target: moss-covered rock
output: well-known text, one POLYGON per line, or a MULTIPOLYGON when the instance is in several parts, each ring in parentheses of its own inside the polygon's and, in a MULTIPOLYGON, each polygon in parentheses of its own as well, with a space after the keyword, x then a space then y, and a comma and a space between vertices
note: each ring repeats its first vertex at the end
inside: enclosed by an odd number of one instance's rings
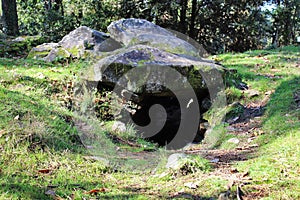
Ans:
POLYGON ((50 53, 52 49, 56 48, 59 45, 56 43, 45 43, 40 45, 39 45, 33 48, 32 48, 27 57, 27 58, 34 59, 43 59, 50 53))
POLYGON ((61 47, 56 48, 52 49, 49 53, 43 60, 48 62, 59 61, 64 61, 72 59, 72 54, 68 51, 65 49, 61 47))
POLYGON ((171 79, 173 89, 180 91, 182 91, 188 88, 190 83, 194 90, 201 94, 207 91, 208 84, 218 83, 217 77, 221 78, 224 71, 222 67, 206 60, 200 60, 191 59, 178 55, 169 53, 154 47, 143 45, 137 45, 128 48, 124 48, 123 51, 120 51, 113 55, 100 59, 94 66, 94 74, 87 78, 92 81, 99 81, 105 84, 112 85, 119 84, 131 88, 132 92, 142 94, 146 93, 161 96, 172 96, 169 89, 171 89, 163 86, 170 84, 169 83, 171 79), (122 81, 118 80, 132 68, 143 68, 140 73, 135 73, 132 77, 124 76, 122 81), (167 71, 162 70, 167 68, 165 67, 169 67, 178 73, 173 76, 167 71), (161 70, 153 70, 154 67, 161 67, 161 70), (139 87, 139 85, 143 85, 145 83, 145 87, 139 87), (138 81, 145 81, 142 83, 136 82, 138 81))
POLYGON ((173 33, 150 22, 146 20, 140 19, 136 19, 133 18, 129 19, 124 19, 114 22, 109 25, 108 30, 112 38, 126 46, 132 46, 142 44, 157 48, 164 51, 171 53, 189 56, 195 57, 199 57, 201 49, 192 45, 188 42, 179 38, 173 33))
POLYGON ((57 43, 47 43, 36 47, 32 49, 28 56, 30 58, 41 59, 50 62, 61 60, 78 59, 85 59, 89 57, 94 57, 98 55, 102 52, 112 51, 116 49, 121 47, 119 43, 110 38, 107 34, 94 30, 85 26, 81 26, 62 38, 62 40, 57 43))
POLYGON ((46 41, 46 38, 45 38, 41 36, 22 36, 15 38, 2 35, 0 38, 0 56, 3 57, 25 56, 27 55, 31 48, 42 43, 46 41))

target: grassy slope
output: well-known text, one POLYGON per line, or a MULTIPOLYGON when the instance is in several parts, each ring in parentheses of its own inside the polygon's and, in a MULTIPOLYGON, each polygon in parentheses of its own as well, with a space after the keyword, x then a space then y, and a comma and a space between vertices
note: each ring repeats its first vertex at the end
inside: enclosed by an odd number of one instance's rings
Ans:
MULTIPOLYGON (((157 176, 146 173, 142 174, 136 174, 128 171, 124 172, 116 172, 100 162, 85 158, 88 154, 79 141, 76 130, 73 126, 71 120, 75 116, 64 107, 67 101, 64 97, 70 94, 66 86, 75 79, 73 75, 86 64, 73 64, 69 66, 54 65, 28 60, 22 60, 0 59, 0 186, 0 199, 47 199, 55 197, 47 193, 56 192, 56 197, 77 199, 86 198, 94 198, 87 191, 94 189, 101 189, 100 196, 112 199, 123 199, 128 198, 139 199, 175 197, 178 192, 184 191, 188 197, 195 195, 204 199, 211 197, 217 198, 219 193, 224 190, 229 181, 216 176, 211 176, 206 172, 198 172, 182 176, 175 176, 171 173, 165 176, 157 176), (189 189, 183 185, 188 182, 194 182, 200 186, 197 190, 189 189), (41 173, 43 169, 51 169, 51 173, 41 173)), ((246 192, 258 196, 262 193, 272 199, 295 199, 299 198, 300 179, 296 176, 299 172, 300 149, 299 124, 300 112, 293 98, 293 93, 300 89, 299 46, 269 51, 254 51, 241 54, 226 54, 220 55, 215 58, 228 67, 237 69, 240 76, 251 88, 259 91, 261 95, 252 99, 242 98, 242 103, 247 104, 255 103, 264 97, 264 92, 273 91, 264 115, 262 127, 264 134, 259 137, 257 141, 260 145, 257 157, 236 164, 239 171, 248 171, 253 179, 250 185, 245 186, 246 192)), ((231 88, 231 93, 236 93, 233 100, 242 96, 241 92, 231 88)))
MULTIPOLYGON (((246 187, 249 192, 257 193, 262 192, 271 199, 300 199, 300 181, 299 177, 300 167, 300 109, 296 104, 294 96, 295 92, 300 91, 300 47, 285 47, 285 48, 268 51, 259 51, 247 52, 243 54, 231 55, 232 54, 218 56, 222 63, 230 67, 238 70, 244 81, 248 83, 251 88, 259 91, 263 94, 257 99, 263 99, 264 93, 271 91, 273 92, 266 107, 266 111, 263 118, 262 129, 265 134, 259 137, 257 141, 261 146, 257 158, 251 159, 245 162, 238 163, 238 170, 248 170, 253 179, 253 183, 246 187)), ((250 100, 245 98, 244 102, 246 103, 250 100)))

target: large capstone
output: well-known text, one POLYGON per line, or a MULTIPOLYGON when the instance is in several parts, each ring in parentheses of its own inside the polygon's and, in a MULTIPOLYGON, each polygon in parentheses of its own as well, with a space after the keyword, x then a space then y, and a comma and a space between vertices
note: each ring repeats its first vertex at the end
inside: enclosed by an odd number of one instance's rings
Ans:
POLYGON ((171 82, 173 91, 184 93, 188 86, 190 84, 199 95, 206 94, 208 88, 207 85, 207 81, 211 84, 218 81, 214 75, 217 73, 222 73, 223 68, 220 66, 206 60, 185 58, 186 57, 171 53, 146 45, 136 45, 121 50, 113 55, 105 57, 96 62, 94 66, 94 73, 90 74, 89 80, 98 81, 105 85, 110 85, 114 88, 117 85, 121 86, 140 96, 148 95, 157 96, 174 96, 170 92, 170 88, 165 87, 171 82), (180 73, 170 75, 168 70, 163 70, 169 68, 175 70, 180 73), (141 73, 130 73, 131 76, 123 76, 135 68, 136 69, 133 71, 141 73))

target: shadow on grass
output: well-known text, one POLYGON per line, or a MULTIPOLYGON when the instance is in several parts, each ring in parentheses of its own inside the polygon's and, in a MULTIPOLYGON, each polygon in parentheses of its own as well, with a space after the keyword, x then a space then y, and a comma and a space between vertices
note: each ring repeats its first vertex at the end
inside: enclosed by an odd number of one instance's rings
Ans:
POLYGON ((15 91, 11 91, 0 87, 0 129, 6 128, 9 133, 13 134, 18 138, 24 138, 24 141, 34 139, 39 141, 34 141, 57 151, 63 151, 67 149, 76 152, 78 152, 82 146, 80 139, 77 134, 77 130, 72 123, 72 117, 57 110, 54 106, 48 105, 40 100, 32 97, 30 97, 15 91))
POLYGON ((30 68, 47 68, 54 67, 55 65, 51 63, 39 60, 29 59, 22 59, 18 58, 14 59, 4 58, 0 58, 0 66, 4 66, 8 68, 17 67, 21 66, 26 68, 27 65, 28 67, 30 63, 30 68))
POLYGON ((186 199, 201 200, 213 200, 216 198, 209 197, 205 197, 197 195, 193 195, 188 193, 181 193, 179 194, 178 194, 168 197, 168 199, 186 199))
MULTIPOLYGON (((97 187, 97 184, 88 182, 83 182, 80 184, 69 184, 58 186, 53 188, 48 185, 50 183, 44 183, 45 185, 39 181, 33 179, 37 179, 37 176, 27 176, 16 174, 11 176, 7 176, 3 174, 4 175, 0 175, 1 180, 0 183, 0 196, 6 199, 37 199, 41 200, 56 199, 61 199, 60 197, 67 199, 71 199, 72 194, 76 191, 80 191, 80 196, 84 199, 135 199, 138 197, 142 196, 142 194, 135 192, 130 192, 127 194, 105 194, 105 192, 101 193, 93 194, 87 194, 84 192, 89 190, 86 188, 90 188, 97 187), (58 195, 56 197, 53 195, 58 195)), ((123 192, 127 192, 126 190, 123 192)))
POLYGON ((0 179, 1 177, 0 184, 0 196, 4 197, 6 199, 7 195, 9 198, 18 199, 39 199, 41 200, 46 199, 44 200, 49 199, 49 196, 48 196, 44 194, 45 192, 43 188, 38 184, 32 184, 34 183, 28 179, 31 177, 18 174, 13 175, 9 176, 2 174, 0 174, 0 179))
POLYGON ((30 176, 17 174, 9 176, 4 174, 0 174, 0 192, 3 198, 18 199, 37 199, 41 200, 54 199, 72 199, 72 194, 77 194, 73 196, 77 199, 77 198, 84 199, 146 199, 150 197, 153 199, 192 199, 207 200, 215 198, 201 196, 188 193, 176 193, 176 194, 167 196, 159 193, 153 193, 150 188, 144 188, 130 187, 130 186, 123 188, 109 188, 109 190, 97 193, 86 194, 91 188, 95 188, 99 187, 99 184, 95 182, 88 182, 82 181, 78 184, 69 183, 67 184, 48 187, 52 184, 44 180, 41 184, 41 177, 35 176, 30 176), (53 195, 57 195, 56 197, 53 195))
POLYGON ((300 119, 299 121, 300 114, 300 110, 295 99, 294 95, 300 88, 300 76, 292 76, 286 80, 281 82, 281 84, 277 87, 275 91, 271 96, 270 100, 266 107, 266 117, 262 124, 265 129, 273 135, 270 136, 276 136, 283 135, 288 132, 294 130, 300 130, 300 119))

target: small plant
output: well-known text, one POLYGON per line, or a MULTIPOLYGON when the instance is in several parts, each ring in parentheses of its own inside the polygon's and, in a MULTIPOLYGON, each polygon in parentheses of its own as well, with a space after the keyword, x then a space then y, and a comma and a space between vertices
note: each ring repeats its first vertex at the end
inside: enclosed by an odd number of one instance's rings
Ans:
POLYGON ((193 174, 201 171, 202 172, 208 172, 211 168, 211 167, 208 160, 205 159, 198 155, 189 155, 189 156, 182 158, 180 158, 178 162, 179 162, 178 167, 174 169, 172 169, 172 175, 184 175, 193 174))
POLYGON ((242 91, 234 87, 231 87, 227 88, 225 92, 226 92, 227 101, 228 103, 232 103, 239 100, 243 97, 243 95, 242 91))
POLYGON ((227 138, 228 137, 227 133, 227 129, 226 128, 227 124, 221 124, 216 126, 211 129, 207 130, 203 143, 209 147, 211 148, 215 148, 220 146, 227 138))

